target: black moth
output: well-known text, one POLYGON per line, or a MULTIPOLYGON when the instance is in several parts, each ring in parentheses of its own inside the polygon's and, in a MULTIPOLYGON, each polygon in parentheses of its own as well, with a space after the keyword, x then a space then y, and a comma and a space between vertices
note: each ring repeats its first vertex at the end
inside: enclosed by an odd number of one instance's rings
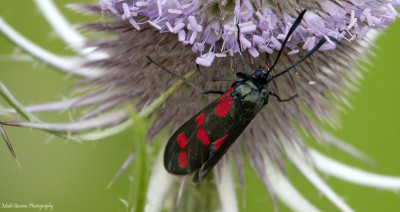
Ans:
MULTIPOLYGON (((235 81, 227 92, 215 90, 203 90, 197 87, 192 83, 184 78, 171 72, 152 60, 150 57, 147 57, 150 61, 177 78, 188 84, 203 94, 216 93, 223 95, 208 105, 181 126, 170 138, 166 146, 164 154, 164 166, 168 172, 177 175, 186 175, 196 172, 192 182, 197 183, 203 180, 247 126, 267 103, 270 95, 274 96, 279 102, 288 101, 296 96, 283 100, 276 94, 268 90, 268 83, 274 79, 286 73, 311 55, 321 47, 327 40, 324 38, 320 40, 314 48, 298 61, 286 69, 275 75, 270 74, 277 62, 287 42, 291 35, 300 23, 306 11, 304 9, 299 15, 291 27, 285 39, 274 63, 269 70, 261 66, 252 73, 248 75, 243 55, 242 57, 245 73, 236 73, 237 78, 231 79, 213 78, 213 81, 219 81, 226 80, 235 81)), ((334 37, 328 37, 333 41, 340 44, 334 37)), ((239 47, 240 42, 238 38, 239 47)))

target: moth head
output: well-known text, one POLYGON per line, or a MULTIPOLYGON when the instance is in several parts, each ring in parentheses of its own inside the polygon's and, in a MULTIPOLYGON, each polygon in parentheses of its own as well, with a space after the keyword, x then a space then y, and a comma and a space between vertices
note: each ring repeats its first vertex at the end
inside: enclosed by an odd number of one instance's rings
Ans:
POLYGON ((270 71, 266 70, 268 69, 262 68, 260 67, 259 69, 258 67, 252 76, 252 80, 260 84, 267 84, 267 83, 270 79, 271 78, 269 74, 270 74, 270 71))

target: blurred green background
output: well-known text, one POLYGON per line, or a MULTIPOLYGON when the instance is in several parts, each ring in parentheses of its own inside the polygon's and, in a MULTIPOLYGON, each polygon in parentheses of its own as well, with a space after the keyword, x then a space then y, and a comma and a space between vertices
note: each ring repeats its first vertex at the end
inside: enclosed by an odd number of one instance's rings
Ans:
MULTIPOLYGON (((132 149, 133 134, 128 131, 99 142, 78 143, 57 138, 49 140, 49 136, 42 132, 19 128, 5 127, 9 135, 23 170, 19 169, 3 141, 0 141, 0 203, 12 203, 27 204, 32 202, 40 204, 51 203, 56 211, 124 211, 124 205, 119 201, 119 197, 126 198, 128 194, 129 181, 127 172, 123 174, 109 190, 105 189, 132 149)), ((375 159, 380 165, 376 168, 372 168, 332 147, 320 147, 319 149, 341 161, 371 171, 383 174, 400 176, 400 135, 399 131, 400 109, 400 101, 398 93, 400 89, 400 69, 397 63, 400 58, 399 50, 400 20, 391 25, 377 41, 376 57, 370 57, 371 67, 362 82, 359 93, 354 93, 351 102, 354 106, 347 114, 340 113, 342 128, 331 132, 338 137, 352 144, 375 159)), ((16 47, 3 36, 0 36, 0 81, 5 84, 18 100, 25 104, 31 104, 60 99, 64 95, 63 91, 74 82, 74 78, 68 77, 58 71, 39 62, 9 61, 6 56, 16 51, 16 47)), ((0 14, 6 21, 31 40, 53 52, 66 55, 73 54, 52 31, 31 0, 1 0, 0 5, 0 14)), ((339 194, 357 211, 398 211, 400 207, 400 196, 391 191, 363 187, 323 176, 330 186, 339 194)), ((246 187, 246 204, 240 201, 241 211, 273 211, 272 204, 262 183, 248 166, 245 173, 246 187)), ((289 178, 296 186, 311 202, 324 211, 338 211, 328 200, 320 195, 312 185, 287 162, 289 178)), ((63 6, 72 0, 56 0, 57 4, 72 23, 79 23, 97 20, 99 17, 89 17, 74 13, 63 6)), ((60 115, 65 120, 67 114, 53 114, 46 116, 46 120, 60 120, 60 115)), ((289 211, 289 210, 279 203, 279 211, 289 211)), ((84 3, 97 3, 97 1, 85 0, 84 3)), ((7 211, 0 207, 0 211, 7 211)))

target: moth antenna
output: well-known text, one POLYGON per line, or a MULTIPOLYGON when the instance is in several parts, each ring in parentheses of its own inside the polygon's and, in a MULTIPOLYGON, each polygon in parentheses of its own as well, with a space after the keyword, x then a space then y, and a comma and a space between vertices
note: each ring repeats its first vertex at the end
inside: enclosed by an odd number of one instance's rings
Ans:
POLYGON ((299 25, 300 24, 302 19, 304 15, 307 10, 303 10, 299 15, 291 27, 280 49, 278 55, 270 69, 266 69, 268 70, 272 70, 274 68, 278 61, 280 56, 281 55, 284 48, 288 40, 292 34, 299 25))
MULTIPOLYGON (((303 57, 286 69, 279 73, 273 76, 269 81, 282 75, 289 71, 296 66, 312 55, 314 53, 326 42, 327 42, 326 38, 322 38, 312 50, 311 50, 303 57)), ((338 44, 339 45, 341 44, 338 40, 330 36, 328 36, 329 39, 334 42, 338 44)))

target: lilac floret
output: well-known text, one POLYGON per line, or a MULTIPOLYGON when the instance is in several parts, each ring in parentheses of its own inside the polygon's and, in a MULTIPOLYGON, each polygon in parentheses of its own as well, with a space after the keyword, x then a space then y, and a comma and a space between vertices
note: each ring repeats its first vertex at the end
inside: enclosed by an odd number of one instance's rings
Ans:
MULTIPOLYGON (((121 15, 121 19, 129 21, 135 29, 140 30, 139 24, 135 20, 136 16, 141 16, 141 20, 163 33, 171 33, 178 34, 178 40, 185 45, 193 45, 192 51, 199 52, 203 55, 199 57, 199 61, 203 61, 204 57, 204 51, 222 54, 228 53, 232 55, 239 52, 237 37, 237 24, 240 29, 239 39, 242 45, 241 51, 249 51, 251 56, 258 57, 259 52, 266 52, 270 54, 279 49, 298 12, 283 15, 275 10, 276 6, 265 2, 261 5, 249 0, 235 1, 233 11, 223 10, 227 1, 218 2, 220 11, 216 14, 211 14, 209 7, 214 2, 194 0, 193 1, 179 0, 164 1, 158 0, 139 1, 125 0, 101 0, 100 5, 102 9, 121 15), (225 13, 224 19, 220 14, 225 13), (203 45, 200 49, 199 44, 203 45)), ((309 5, 310 9, 307 13, 304 20, 299 28, 295 33, 299 39, 289 40, 286 46, 291 49, 287 54, 291 55, 300 52, 293 49, 312 49, 317 41, 325 37, 330 36, 339 40, 344 39, 350 42, 355 39, 362 39, 371 28, 382 29, 386 28, 388 23, 393 22, 399 15, 395 9, 400 5, 400 0, 388 1, 367 0, 351 3, 344 1, 337 2, 327 1, 321 2, 318 6, 324 9, 324 13, 315 13, 312 9, 316 5, 309 5)), ((334 42, 322 47, 321 51, 334 49, 334 42)), ((201 62, 198 64, 208 66, 210 61, 206 63, 201 62)), ((288 0, 288 5, 292 5, 292 1, 288 0)))

